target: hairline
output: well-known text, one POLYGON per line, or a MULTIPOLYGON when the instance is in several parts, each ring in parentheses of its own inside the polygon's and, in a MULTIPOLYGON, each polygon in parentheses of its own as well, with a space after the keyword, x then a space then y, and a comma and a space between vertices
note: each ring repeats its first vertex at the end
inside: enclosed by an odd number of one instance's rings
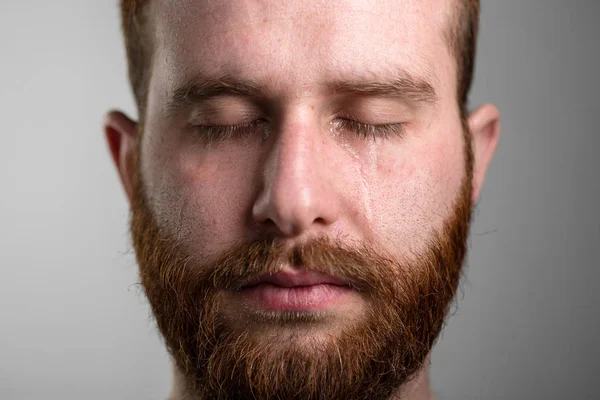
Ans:
MULTIPOLYGON (((131 35, 135 34, 140 41, 137 45, 140 52, 137 67, 132 65, 132 61, 128 53, 128 67, 130 83, 135 99, 140 121, 144 121, 148 98, 148 92, 153 69, 155 52, 157 39, 156 34, 156 29, 150 30, 150 26, 156 23, 150 10, 154 2, 150 0, 122 0, 122 29, 125 37, 127 52, 131 52, 137 47, 131 43, 131 35), (128 15, 124 12, 128 8, 128 15), (132 28, 137 32, 131 32, 132 28)), ((455 3, 451 7, 443 28, 442 33, 450 54, 455 61, 456 73, 455 77, 456 89, 456 99, 462 118, 466 117, 466 109, 468 97, 474 74, 474 65, 469 65, 464 65, 464 57, 467 50, 467 41, 475 39, 474 44, 476 46, 477 27, 468 26, 472 23, 477 24, 477 21, 471 21, 469 13, 472 7, 477 7, 477 14, 479 1, 467 0, 451 0, 455 3), (466 68, 471 68, 470 75, 465 79, 464 72, 466 68), (467 36, 474 34, 474 38, 467 36), (473 3, 470 7, 467 3, 473 3)), ((474 59, 475 48, 472 52, 474 59)), ((471 60, 471 64, 475 61, 471 60)))

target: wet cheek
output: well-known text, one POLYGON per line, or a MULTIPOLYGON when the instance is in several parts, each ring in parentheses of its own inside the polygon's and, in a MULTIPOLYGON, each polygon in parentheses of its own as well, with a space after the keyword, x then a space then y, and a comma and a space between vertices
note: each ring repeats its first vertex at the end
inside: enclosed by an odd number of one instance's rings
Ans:
POLYGON ((389 240, 394 245, 410 245, 414 241, 418 240, 424 228, 427 212, 431 207, 431 195, 428 191, 431 186, 431 176, 422 170, 424 169, 411 159, 406 159, 383 168, 378 186, 377 201, 373 206, 375 216, 373 229, 378 231, 376 236, 389 240))

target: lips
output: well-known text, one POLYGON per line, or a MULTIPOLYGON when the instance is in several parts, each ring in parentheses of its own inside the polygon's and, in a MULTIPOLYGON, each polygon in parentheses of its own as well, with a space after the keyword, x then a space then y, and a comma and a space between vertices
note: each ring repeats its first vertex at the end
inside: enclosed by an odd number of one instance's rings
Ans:
POLYGON ((277 274, 262 276, 241 288, 241 296, 248 305, 269 311, 319 311, 324 310, 343 300, 344 296, 349 294, 352 290, 347 282, 340 278, 310 270, 297 270, 288 268, 277 274))
POLYGON ((311 286, 321 284, 329 284, 339 286, 350 286, 347 282, 340 278, 320 273, 316 271, 304 269, 298 270, 288 268, 279 273, 271 275, 264 275, 244 286, 243 289, 261 284, 270 284, 286 288, 289 288, 305 286, 311 286))

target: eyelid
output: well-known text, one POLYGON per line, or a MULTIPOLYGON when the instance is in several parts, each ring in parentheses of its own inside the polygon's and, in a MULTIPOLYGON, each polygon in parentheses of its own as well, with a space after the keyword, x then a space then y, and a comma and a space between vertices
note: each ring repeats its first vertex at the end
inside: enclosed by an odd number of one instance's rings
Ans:
MULTIPOLYGON (((255 119, 248 122, 233 124, 209 124, 205 123, 195 124, 190 124, 191 128, 197 131, 197 136, 201 141, 209 144, 220 142, 250 134, 261 125, 267 122, 265 119, 255 119)), ((371 124, 362 122, 349 118, 337 118, 331 122, 335 129, 342 131, 346 130, 354 132, 358 136, 363 139, 386 139, 392 136, 403 137, 405 133, 405 123, 399 123, 371 124)), ((269 128, 265 127, 263 133, 263 141, 269 134, 269 128)))
POLYGON ((336 123, 338 129, 354 131, 361 139, 370 139, 374 140, 381 139, 387 139, 391 136, 404 137, 406 132, 406 121, 398 121, 398 114, 393 117, 389 115, 383 117, 376 112, 374 117, 369 114, 369 116, 360 116, 348 109, 339 113, 337 118, 331 122, 336 123), (377 119, 384 122, 375 122, 377 119), (368 122, 363 122, 366 120, 371 120, 368 122))
POLYGON ((346 118, 338 118, 332 123, 337 124, 337 129, 354 131, 357 135, 363 139, 371 139, 375 140, 380 139, 387 139, 390 135, 401 137, 405 135, 405 123, 374 124, 369 124, 357 121, 357 120, 346 118))
POLYGON ((260 118, 263 114, 261 111, 251 104, 231 99, 217 98, 219 99, 210 100, 195 106, 189 114, 188 123, 192 125, 241 125, 260 118))
MULTIPOLYGON (((248 122, 236 124, 191 124, 191 127, 197 132, 199 140, 206 144, 210 144, 222 142, 233 138, 243 136, 253 129, 257 129, 266 120, 262 119, 255 119, 248 122)), ((265 134, 269 131, 265 128, 265 134)))

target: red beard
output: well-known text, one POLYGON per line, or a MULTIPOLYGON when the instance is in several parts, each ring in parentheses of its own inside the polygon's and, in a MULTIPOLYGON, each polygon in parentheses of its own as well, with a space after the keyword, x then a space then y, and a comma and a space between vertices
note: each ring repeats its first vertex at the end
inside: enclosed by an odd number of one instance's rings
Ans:
POLYGON ((467 157, 467 172, 453 209, 442 230, 433 234, 424 250, 411 262, 400 262, 386 252, 366 244, 349 245, 321 236, 288 250, 275 238, 242 245, 224 252, 216 262, 204 263, 185 253, 177 242, 158 227, 148 206, 138 168, 134 183, 131 229, 143 286, 164 339, 180 373, 185 377, 188 393, 201 399, 367 399, 371 400, 386 399, 420 370, 442 328, 448 309, 457 289, 466 248, 471 211, 471 158, 467 157), (364 299, 365 309, 356 323, 350 323, 338 332, 329 334, 322 340, 310 340, 311 331, 328 327, 326 321, 311 313, 282 313, 272 319, 260 321, 259 329, 237 327, 223 312, 224 300, 250 279, 265 274, 278 272, 285 263, 345 278, 364 299))

